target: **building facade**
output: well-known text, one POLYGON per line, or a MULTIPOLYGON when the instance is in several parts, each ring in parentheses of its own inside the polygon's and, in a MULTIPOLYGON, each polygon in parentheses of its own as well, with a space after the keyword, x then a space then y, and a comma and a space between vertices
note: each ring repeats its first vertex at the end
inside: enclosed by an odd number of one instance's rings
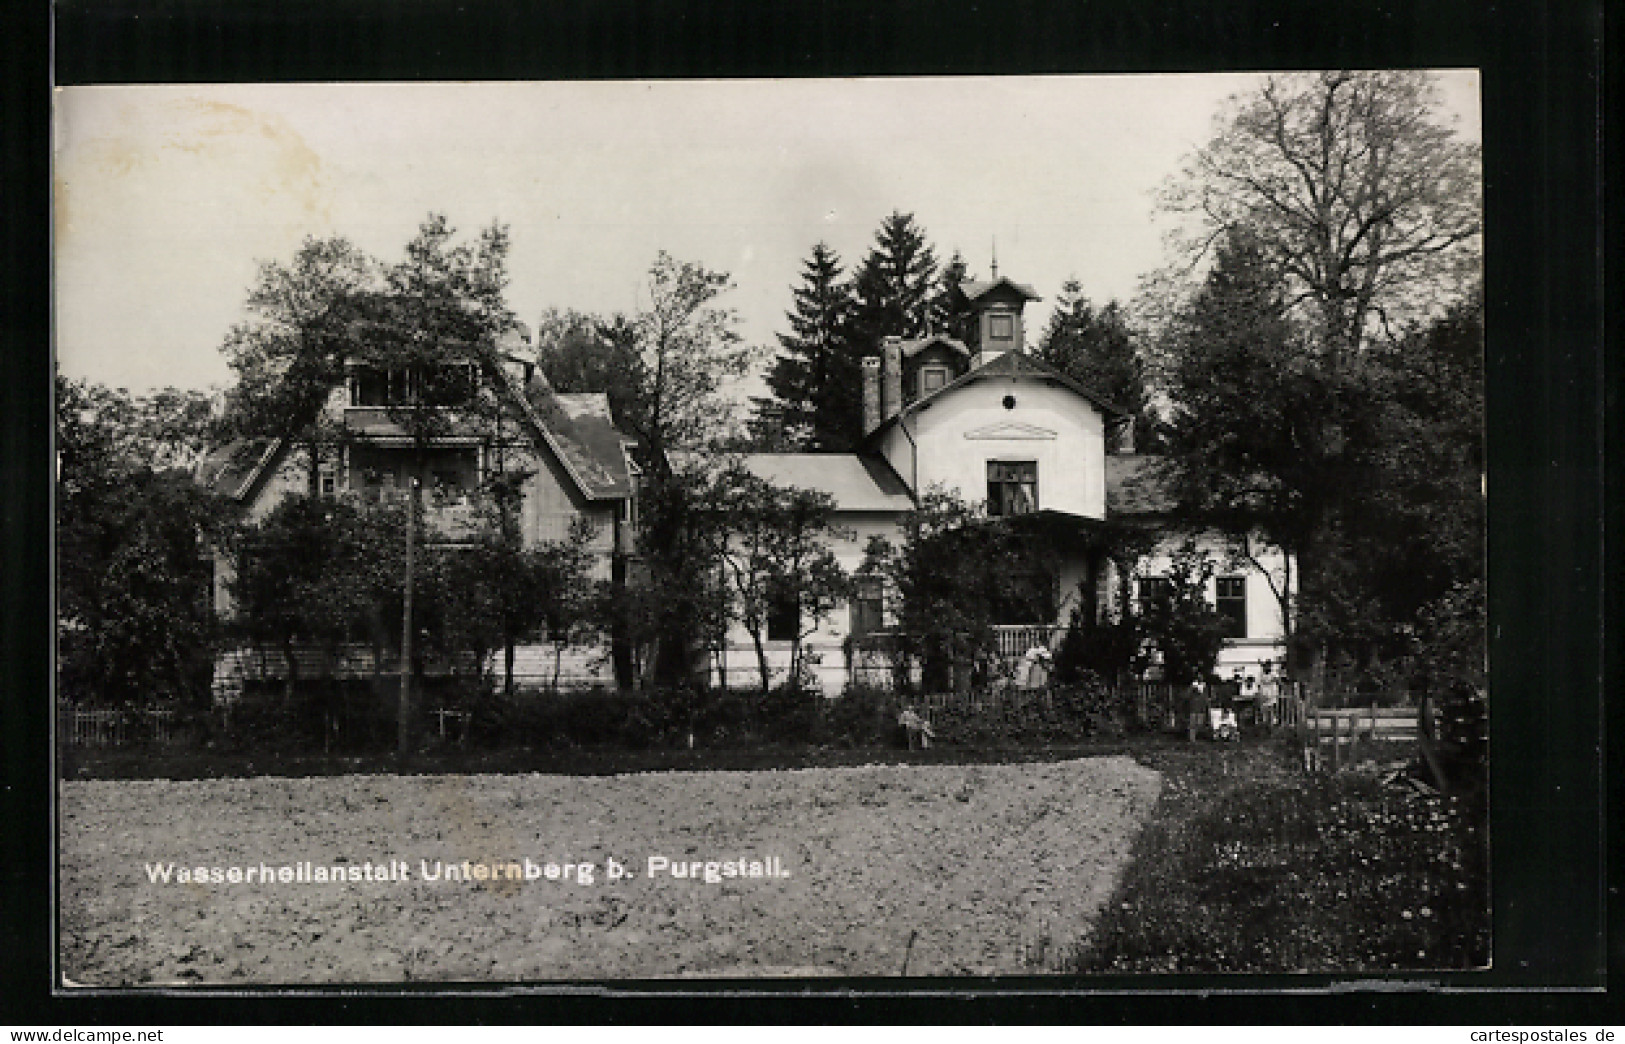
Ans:
MULTIPOLYGON (((617 558, 632 547, 637 470, 630 453, 633 441, 614 427, 606 395, 556 393, 530 360, 524 331, 515 329, 492 365, 471 370, 467 404, 445 408, 432 438, 412 437, 403 422, 417 375, 374 371, 352 363, 325 403, 323 425, 336 434, 319 448, 317 489, 320 495, 357 497, 364 501, 405 500, 414 480, 422 491, 422 526, 426 541, 453 545, 471 540, 487 522, 482 492, 496 476, 513 476, 520 488, 519 530, 526 548, 565 539, 579 523, 589 528, 593 580, 609 580, 615 575, 617 558)), ((283 498, 310 490, 310 449, 286 439, 241 440, 222 447, 200 463, 197 478, 204 486, 236 502, 247 522, 261 521, 283 498)), ((253 648, 224 653, 216 665, 216 695, 228 699, 252 681, 284 678, 284 659, 253 648)), ((313 677, 328 669, 340 677, 368 677, 374 669, 370 648, 349 648, 338 665, 317 663, 315 650, 300 650, 301 676, 313 677)), ((556 651, 551 645, 531 645, 517 651, 516 673, 552 678, 556 651)), ((214 603, 217 614, 228 620, 234 613, 230 592, 233 565, 225 554, 215 553, 214 603)), ((578 652, 561 672, 574 682, 613 682, 612 674, 594 658, 578 652)))
MULTIPOLYGON (((761 479, 827 494, 835 506, 833 553, 846 573, 859 574, 871 538, 900 539, 899 524, 931 489, 984 505, 988 517, 1018 520, 1046 548, 1047 574, 1032 578, 1036 596, 1011 609, 996 629, 1001 656, 1012 665, 1040 647, 1054 652, 1076 608, 1092 619, 1105 619, 1155 597, 1177 551, 1191 541, 1216 564, 1206 595, 1231 628, 1218 672, 1259 674, 1263 663, 1284 661, 1284 602, 1294 589, 1291 561, 1274 548, 1184 526, 1157 480, 1154 458, 1120 451, 1132 419, 1108 399, 1025 351, 1024 308, 1039 295, 1007 278, 961 285, 962 334, 886 339, 863 364, 861 388, 865 435, 855 453, 745 453, 740 462, 761 479), (1126 564, 1107 547, 1107 522, 1139 528, 1149 551, 1126 564)), ((592 527, 593 580, 612 580, 634 559, 637 476, 630 438, 614 428, 605 394, 558 394, 535 368, 522 333, 515 331, 495 365, 471 373, 469 408, 452 410, 428 445, 402 428, 400 409, 411 400, 414 376, 351 367, 326 402, 327 424, 338 433, 319 465, 319 492, 374 500, 404 497, 414 480, 422 485, 426 531, 445 543, 471 538, 482 522, 480 492, 494 475, 515 475, 521 480, 520 534, 527 547, 562 539, 582 520, 592 527)), ((821 690, 833 696, 852 683, 887 683, 891 666, 866 652, 865 638, 896 628, 896 595, 875 578, 861 577, 854 596, 801 639, 802 658, 821 690)), ((200 465, 200 481, 239 503, 249 521, 261 519, 284 497, 311 487, 308 451, 284 439, 226 445, 200 465)), ((543 641, 516 650, 515 675, 578 684, 615 684, 607 647, 559 649, 543 641)), ((754 637, 734 623, 708 658, 709 682, 741 688, 761 683, 754 637)), ((283 670, 280 658, 242 649, 221 658, 216 691, 228 696, 253 679, 274 680, 283 670)), ((786 680, 800 623, 792 605, 790 620, 769 620, 765 646, 775 682, 786 680)), ((230 561, 216 556, 216 609, 230 617, 230 561)), ((359 677, 372 672, 369 651, 357 648, 337 672, 359 677)))
MULTIPOLYGON (((941 333, 910 340, 887 338, 863 364, 864 439, 856 453, 754 454, 744 457, 748 469, 780 485, 819 490, 834 500, 837 526, 845 533, 832 547, 844 569, 858 571, 870 536, 898 537, 898 523, 928 490, 939 489, 984 505, 989 517, 1019 517, 1046 541, 1054 565, 1041 613, 1024 606, 996 628, 1002 656, 1015 662, 1037 647, 1054 651, 1075 607, 1096 619, 1125 611, 1124 600, 1154 598, 1176 552, 1190 541, 1216 565, 1206 593, 1228 625, 1230 637, 1219 658, 1219 675, 1260 674, 1263 663, 1284 661, 1283 591, 1292 590, 1290 563, 1279 551, 1254 541, 1241 548, 1231 538, 1182 525, 1160 485, 1152 457, 1116 452, 1132 419, 1104 397, 1024 350, 1024 306, 1039 297, 1031 288, 1006 279, 962 284, 963 340, 941 333), (1152 550, 1125 567, 1107 553, 1102 531, 1107 520, 1142 528, 1152 550)), ((860 582, 853 603, 829 617, 804 643, 804 656, 823 691, 833 694, 854 681, 884 683, 885 673, 851 641, 895 623, 893 597, 874 582, 860 582)), ((751 636, 736 625, 715 657, 713 681, 755 685, 757 669, 751 636)), ((789 627, 768 635, 768 652, 777 670, 789 673, 789 627)))

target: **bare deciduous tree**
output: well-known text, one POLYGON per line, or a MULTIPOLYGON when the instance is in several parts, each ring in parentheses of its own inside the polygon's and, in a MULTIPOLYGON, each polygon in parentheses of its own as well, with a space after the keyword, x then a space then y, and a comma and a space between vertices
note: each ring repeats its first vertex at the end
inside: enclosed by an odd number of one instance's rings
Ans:
POLYGON ((1437 87, 1427 74, 1408 71, 1332 72, 1271 77, 1257 93, 1234 99, 1218 133, 1163 187, 1162 206, 1188 220, 1174 238, 1183 257, 1195 264, 1228 233, 1244 228, 1288 282, 1293 307, 1303 305, 1322 333, 1321 346, 1335 355, 1355 349, 1371 334, 1441 310, 1458 298, 1478 266, 1481 223, 1480 151, 1439 120, 1437 87))

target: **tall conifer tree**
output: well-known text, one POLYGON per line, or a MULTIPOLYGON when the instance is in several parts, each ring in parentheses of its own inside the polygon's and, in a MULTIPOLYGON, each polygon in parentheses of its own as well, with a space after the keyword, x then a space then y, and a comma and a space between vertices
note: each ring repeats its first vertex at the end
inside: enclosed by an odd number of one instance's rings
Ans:
POLYGON ((966 326, 970 315, 965 299, 958 289, 961 284, 973 278, 961 253, 956 249, 949 261, 943 268, 930 304, 929 322, 932 332, 944 334, 962 340, 967 338, 966 326))
POLYGON ((1134 419, 1136 448, 1149 449, 1154 442, 1154 428, 1148 415, 1145 365, 1120 305, 1114 300, 1097 310, 1086 297, 1078 280, 1070 278, 1062 287, 1057 304, 1035 352, 1044 361, 1099 393, 1129 412, 1134 419))
POLYGON ((873 352, 884 336, 918 337, 925 332, 931 318, 931 306, 937 287, 938 264, 932 248, 911 214, 895 211, 882 221, 874 244, 857 273, 854 281, 857 300, 855 320, 859 342, 865 352, 873 352))
POLYGON ((802 285, 794 289, 794 308, 786 314, 791 332, 778 335, 781 351, 766 379, 774 398, 758 402, 758 416, 765 421, 774 414, 785 444, 798 448, 829 451, 849 449, 861 435, 861 347, 852 338, 852 285, 845 279, 840 258, 826 243, 817 243, 803 266, 802 285))

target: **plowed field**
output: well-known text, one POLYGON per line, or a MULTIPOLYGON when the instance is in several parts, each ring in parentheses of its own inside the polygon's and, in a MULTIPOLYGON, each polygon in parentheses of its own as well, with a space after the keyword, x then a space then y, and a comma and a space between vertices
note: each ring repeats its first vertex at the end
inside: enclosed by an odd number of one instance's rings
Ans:
POLYGON ((61 785, 60 889, 63 970, 69 981, 87 985, 496 981, 761 976, 989 975, 1058 971, 1066 954, 1085 942, 1159 793, 1161 776, 1126 757, 1021 765, 901 766, 576 777, 538 775, 71 782, 61 785), (472 880, 447 880, 467 860, 472 880), (679 878, 650 857, 695 873, 679 878), (475 864, 497 867, 480 881, 475 864), (627 876, 611 880, 612 858, 627 876))

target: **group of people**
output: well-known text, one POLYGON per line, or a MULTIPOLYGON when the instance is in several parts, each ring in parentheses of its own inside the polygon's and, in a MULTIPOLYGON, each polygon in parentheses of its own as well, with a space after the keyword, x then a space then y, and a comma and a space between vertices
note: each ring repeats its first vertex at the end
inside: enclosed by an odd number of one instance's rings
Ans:
POLYGON ((1232 731, 1240 727, 1236 711, 1245 707, 1252 711, 1246 717, 1251 724, 1274 727, 1281 723, 1282 700, 1293 692, 1291 686, 1279 664, 1273 661, 1263 661, 1257 674, 1248 673, 1241 665, 1235 667, 1229 683, 1216 685, 1210 698, 1207 686, 1201 681, 1193 682, 1191 689, 1192 711, 1192 733, 1196 732, 1201 713, 1196 707, 1203 707, 1214 722, 1224 721, 1232 731))
POLYGON ((1238 685, 1238 700, 1252 704, 1255 709, 1255 720, 1260 724, 1272 726, 1279 724, 1281 699, 1289 689, 1282 674, 1277 673, 1275 661, 1265 661, 1260 666, 1260 674, 1256 676, 1245 672, 1238 666, 1235 670, 1234 679, 1238 685))

